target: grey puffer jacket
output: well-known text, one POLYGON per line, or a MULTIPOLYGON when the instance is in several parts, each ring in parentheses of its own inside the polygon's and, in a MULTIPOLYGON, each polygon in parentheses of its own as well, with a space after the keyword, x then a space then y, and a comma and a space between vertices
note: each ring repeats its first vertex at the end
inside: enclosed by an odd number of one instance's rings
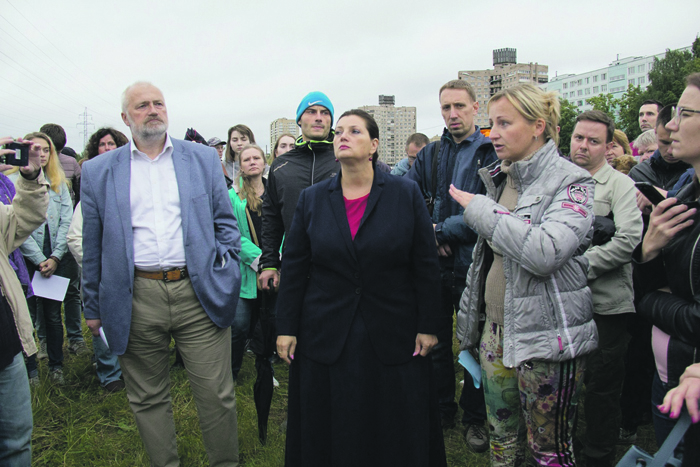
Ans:
POLYGON ((530 159, 513 163, 509 170, 519 195, 516 207, 512 213, 496 202, 505 187, 506 174, 501 171, 501 160, 479 171, 488 194, 475 196, 464 213, 464 221, 479 234, 461 301, 457 324, 457 335, 463 349, 475 347, 479 340, 479 318, 484 309, 484 286, 494 255, 486 240, 490 240, 503 254, 506 287, 505 294, 503 364, 510 369, 528 360, 565 361, 592 352, 597 346, 597 330, 594 322, 591 292, 587 285, 588 261, 582 256, 592 236, 594 182, 588 172, 559 157, 555 144, 551 140, 530 159))

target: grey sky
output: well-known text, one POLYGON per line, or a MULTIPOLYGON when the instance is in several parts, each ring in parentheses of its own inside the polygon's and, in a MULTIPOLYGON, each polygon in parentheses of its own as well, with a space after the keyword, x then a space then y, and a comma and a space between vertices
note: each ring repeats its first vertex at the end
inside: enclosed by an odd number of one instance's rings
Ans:
POLYGON ((573 2, 542 0, 538 2, 498 1, 485 2, 436 0, 428 2, 352 0, 348 2, 292 1, 154 1, 0 0, 0 135, 22 136, 49 122, 61 124, 68 132, 68 145, 81 152, 84 143, 77 124, 86 107, 94 126, 88 129, 89 134, 103 125, 113 126, 131 136, 120 117, 120 95, 126 86, 137 80, 150 80, 164 92, 170 120, 170 135, 183 139, 186 128, 193 127, 207 138, 215 136, 225 140, 228 127, 240 123, 251 126, 261 147, 269 146, 269 122, 280 117, 293 118, 300 99, 311 90, 324 91, 334 104, 337 115, 353 107, 376 104, 379 94, 396 95, 396 106, 417 106, 418 129, 430 137, 443 131, 436 92, 443 83, 457 77, 458 70, 492 68, 492 49, 517 47, 519 62, 536 62, 549 65, 550 79, 556 73, 576 73, 603 67, 616 58, 654 54, 690 45, 699 32, 700 4, 697 0, 639 3, 612 1, 573 2))

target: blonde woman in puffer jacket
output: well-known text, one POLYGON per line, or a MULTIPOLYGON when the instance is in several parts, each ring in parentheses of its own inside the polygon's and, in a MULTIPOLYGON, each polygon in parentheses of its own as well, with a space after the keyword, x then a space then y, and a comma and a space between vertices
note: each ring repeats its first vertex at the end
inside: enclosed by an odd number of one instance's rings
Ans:
POLYGON ((555 93, 547 93, 529 84, 504 90, 495 95, 488 104, 492 143, 500 160, 479 172, 487 190, 487 195, 474 195, 451 187, 450 193, 464 208, 464 222, 479 234, 458 317, 457 335, 463 350, 478 347, 490 430, 491 462, 494 466, 519 465, 532 455, 537 465, 560 466, 575 465, 571 434, 585 366, 585 356, 597 347, 597 338, 590 291, 587 285, 587 262, 582 255, 589 243, 593 216, 593 181, 589 174, 559 156, 556 145, 558 138, 559 103, 555 93), (479 344, 479 319, 485 309, 486 320, 479 344))

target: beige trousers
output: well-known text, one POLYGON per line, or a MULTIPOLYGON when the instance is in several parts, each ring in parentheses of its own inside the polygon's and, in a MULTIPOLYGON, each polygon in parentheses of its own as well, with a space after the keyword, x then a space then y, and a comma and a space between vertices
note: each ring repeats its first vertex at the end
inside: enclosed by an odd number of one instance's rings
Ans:
POLYGON ((127 350, 119 359, 126 385, 127 396, 136 420, 140 435, 153 466, 179 466, 170 391, 169 364, 169 346, 172 335, 183 358, 196 404, 205 447, 211 466, 238 466, 238 445, 235 391, 231 371, 230 328, 220 329, 209 318, 197 299, 189 279, 166 283, 167 282, 136 277, 134 284, 132 319, 127 350))

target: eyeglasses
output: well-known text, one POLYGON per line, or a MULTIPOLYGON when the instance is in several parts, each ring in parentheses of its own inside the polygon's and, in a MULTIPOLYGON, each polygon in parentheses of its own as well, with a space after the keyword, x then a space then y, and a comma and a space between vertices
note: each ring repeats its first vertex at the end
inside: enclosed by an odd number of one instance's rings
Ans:
MULTIPOLYGON (((672 107, 671 111, 672 115, 671 120, 675 122, 679 126, 683 117, 683 113, 695 113, 700 114, 700 110, 696 110, 682 107, 672 107)), ((685 115, 688 116, 690 115, 685 115)))

